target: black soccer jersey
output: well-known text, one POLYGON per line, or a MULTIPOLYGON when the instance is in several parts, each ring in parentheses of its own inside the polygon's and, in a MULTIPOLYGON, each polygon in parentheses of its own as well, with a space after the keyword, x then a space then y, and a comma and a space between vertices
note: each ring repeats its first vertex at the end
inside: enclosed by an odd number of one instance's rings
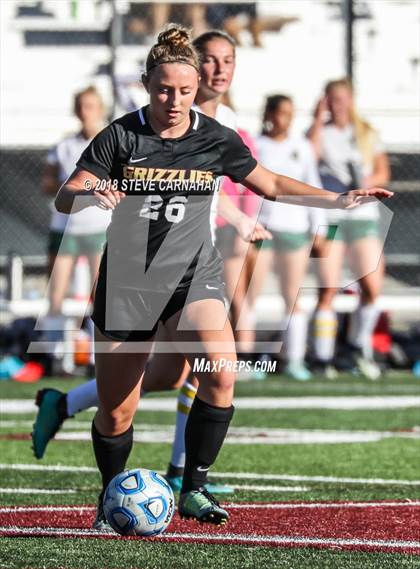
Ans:
POLYGON ((113 282, 125 287, 159 291, 173 291, 177 285, 188 286, 195 271, 203 271, 219 262, 212 243, 210 228, 210 209, 214 193, 219 190, 220 176, 226 175, 235 181, 241 181, 256 167, 256 161, 235 131, 223 126, 215 120, 191 110, 191 125, 187 132, 180 138, 164 139, 154 132, 147 120, 147 106, 116 120, 97 135, 82 155, 77 165, 101 179, 110 180, 113 188, 117 187, 127 195, 115 209, 107 232, 108 250, 108 274, 111 268, 113 282))

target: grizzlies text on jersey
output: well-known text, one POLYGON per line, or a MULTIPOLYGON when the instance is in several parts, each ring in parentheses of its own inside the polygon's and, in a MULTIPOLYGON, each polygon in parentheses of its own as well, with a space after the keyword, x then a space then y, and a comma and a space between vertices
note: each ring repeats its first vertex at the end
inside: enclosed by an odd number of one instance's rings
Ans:
POLYGON ((162 293, 162 311, 174 292, 180 289, 188 289, 193 281, 207 282, 221 276, 221 261, 212 243, 210 227, 210 211, 213 194, 219 190, 219 176, 226 175, 235 181, 242 181, 258 164, 235 131, 223 126, 213 119, 191 110, 189 130, 179 138, 162 138, 154 132, 147 120, 147 107, 119 118, 98 134, 82 155, 77 164, 79 168, 89 171, 99 178, 110 180, 112 187, 117 187, 127 195, 113 212, 112 220, 107 233, 107 251, 102 262, 99 281, 103 280, 106 265, 108 292, 112 284, 112 289, 141 291, 144 300, 144 293, 162 293))

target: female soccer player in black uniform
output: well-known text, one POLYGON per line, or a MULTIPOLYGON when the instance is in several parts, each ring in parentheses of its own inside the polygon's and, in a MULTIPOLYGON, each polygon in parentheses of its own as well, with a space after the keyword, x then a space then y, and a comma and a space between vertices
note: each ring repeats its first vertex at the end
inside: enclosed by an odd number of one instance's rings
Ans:
POLYGON ((186 427, 186 463, 179 505, 179 515, 218 524, 228 520, 228 514, 204 488, 208 470, 214 462, 223 443, 233 411, 235 344, 223 301, 220 260, 211 241, 209 214, 213 193, 218 190, 218 176, 226 175, 269 199, 284 198, 297 203, 308 197, 306 204, 330 207, 351 207, 374 196, 387 197, 393 194, 383 189, 355 190, 342 197, 273 173, 259 166, 237 134, 214 120, 191 110, 199 82, 199 61, 186 30, 172 25, 158 37, 148 56, 143 80, 150 97, 150 104, 115 121, 98 135, 82 155, 75 171, 60 190, 56 200, 57 210, 67 213, 92 205, 114 210, 107 235, 107 248, 101 263, 93 315, 96 328, 96 369, 100 405, 92 426, 93 445, 104 488, 115 475, 123 470, 132 446, 132 420, 137 407, 141 379, 158 321, 164 322, 174 342, 182 349, 191 365, 197 355, 211 362, 210 368, 198 373, 199 386, 186 427), (143 349, 133 353, 128 344, 133 340, 142 343, 143 349))
MULTIPOLYGON (((186 422, 198 385, 183 355, 175 352, 171 349, 171 353, 157 353, 149 359, 142 381, 142 393, 179 388, 175 433, 172 447, 171 460, 168 466, 166 478, 174 491, 179 491, 182 485, 182 478, 185 461, 185 449, 184 434, 186 422)), ((210 30, 194 39, 193 44, 200 56, 200 72, 201 78, 193 109, 213 118, 223 125, 236 129, 236 115, 230 108, 221 103, 221 99, 229 88, 233 77, 235 66, 235 43, 227 34, 218 30, 210 30)), ((98 405, 96 379, 82 383, 65 394, 50 388, 45 388, 39 391, 36 397, 36 402, 39 407, 32 434, 34 454, 38 458, 42 458, 48 443, 60 427, 63 420, 87 408, 98 405)), ((258 223, 240 212, 229 198, 221 193, 220 199, 212 201, 212 210, 217 210, 236 230, 245 241, 260 239, 268 239, 272 236, 258 223)), ((161 324, 154 339, 155 344, 170 343, 165 327, 161 324)), ((205 487, 213 493, 225 493, 232 489, 226 486, 209 482, 205 487)), ((93 524, 96 529, 103 528, 103 520, 97 518, 93 524)), ((216 211, 212 211, 211 217, 214 225, 216 211)))

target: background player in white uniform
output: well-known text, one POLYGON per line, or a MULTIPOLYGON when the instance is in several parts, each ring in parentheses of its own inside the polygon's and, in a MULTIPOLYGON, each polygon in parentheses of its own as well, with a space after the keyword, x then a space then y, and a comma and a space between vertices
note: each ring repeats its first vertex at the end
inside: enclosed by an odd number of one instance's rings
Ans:
MULTIPOLYGON (((92 209, 87 209, 70 216, 57 212, 53 207, 51 219, 49 239, 50 305, 50 314, 59 315, 61 311, 61 306, 68 288, 75 262, 79 256, 86 255, 88 260, 92 287, 98 271, 100 259, 105 241, 105 232, 111 220, 111 212, 92 209)), ((97 133, 103 128, 105 120, 105 111, 102 99, 94 87, 88 87, 74 96, 74 111, 81 124, 81 130, 76 134, 66 137, 52 150, 48 153, 47 162, 42 181, 43 192, 54 198, 59 188, 72 172, 80 155, 97 133)))
MULTIPOLYGON (((336 318, 332 305, 339 281, 343 260, 347 250, 356 273, 364 275, 364 267, 369 266, 371 257, 380 261, 376 270, 359 279, 360 292, 360 305, 352 317, 349 339, 359 368, 366 376, 375 379, 379 376, 379 369, 372 361, 371 337, 378 318, 377 299, 382 287, 384 272, 384 261, 381 255, 383 245, 379 239, 379 213, 377 204, 372 203, 351 211, 328 211, 329 229, 326 239, 332 241, 328 256, 328 265, 321 276, 323 286, 320 290, 314 325, 314 347, 319 369, 327 371, 334 354, 336 327, 336 318)), ((320 163, 320 171, 324 187, 339 192, 359 187, 368 188, 386 185, 390 179, 389 163, 377 133, 368 123, 360 118, 356 111, 351 84, 347 79, 328 82, 325 91, 325 98, 318 104, 309 134, 320 163), (325 113, 329 115, 325 121, 325 113)))
MULTIPOLYGON (((285 373, 292 378, 298 380, 309 380, 311 375, 304 362, 307 333, 307 315, 300 309, 297 299, 308 265, 310 249, 315 237, 320 240, 325 233, 326 219, 324 210, 293 205, 270 202, 264 200, 258 220, 269 229, 273 236, 272 241, 262 241, 257 244, 261 249, 258 257, 257 284, 260 291, 273 260, 275 271, 285 303, 284 328, 284 358, 287 362, 285 373)), ((258 154, 261 165, 271 170, 300 180, 317 187, 321 187, 315 155, 310 143, 302 136, 290 134, 294 111, 292 98, 280 94, 267 97, 263 118, 263 134, 257 140, 258 154)))
MULTIPOLYGON (((93 292, 93 286, 97 275, 104 244, 106 240, 105 232, 111 220, 111 212, 92 208, 70 215, 60 213, 52 206, 48 248, 49 266, 49 311, 43 322, 46 339, 53 341, 57 339, 57 330, 63 330, 62 304, 68 290, 77 259, 84 255, 87 259, 89 270, 89 293, 93 292)), ((63 139, 48 154, 42 181, 42 191, 53 198, 59 188, 72 172, 80 155, 97 133, 103 128, 105 120, 105 110, 103 100, 95 87, 91 86, 75 94, 74 100, 74 112, 81 123, 80 131, 63 139)), ((93 324, 89 317, 87 321, 89 332, 93 342, 93 324)), ((90 363, 93 364, 93 350, 90 356, 90 363)))

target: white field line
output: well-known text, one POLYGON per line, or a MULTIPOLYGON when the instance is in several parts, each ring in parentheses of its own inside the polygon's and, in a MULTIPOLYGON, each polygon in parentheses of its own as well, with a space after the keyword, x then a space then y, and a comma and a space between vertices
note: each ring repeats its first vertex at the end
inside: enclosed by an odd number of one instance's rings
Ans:
POLYGON ((2 463, 0 466, 0 470, 6 470, 29 471, 43 471, 66 472, 77 472, 94 473, 98 473, 98 469, 94 467, 86 466, 78 466, 56 465, 27 464, 10 464, 2 463))
MULTIPOLYGON (((371 508, 420 507, 420 501, 403 501, 393 502, 389 501, 373 502, 365 502, 325 502, 279 503, 264 503, 258 504, 250 503, 224 503, 225 506, 231 509, 328 509, 371 508)), ((5 507, 0 507, 0 514, 10 513, 47 512, 92 512, 96 511, 96 506, 54 506, 27 506, 5 507)))
MULTIPOLYGON (((250 427, 231 427, 225 442, 229 444, 328 444, 377 442, 388 438, 399 438, 420 439, 420 430, 398 432, 392 431, 356 431, 305 429, 255 428, 250 427)), ((138 431, 134 433, 134 441, 145 443, 172 443, 174 434, 174 427, 154 424, 148 424, 140 427, 138 431)), ((55 438, 58 440, 91 441, 90 426, 92 425, 88 422, 69 421, 64 424, 64 432, 60 432, 55 438), (72 428, 89 429, 88 431, 68 431, 72 428)), ((7 420, 0 422, 0 428, 31 428, 33 423, 29 421, 7 420)))
POLYGON ((299 486, 284 486, 262 485, 230 485, 236 490, 251 490, 261 492, 277 492, 281 493, 286 492, 305 492, 309 491, 309 487, 299 486))
MULTIPOLYGON (((380 440, 391 437, 420 439, 420 426, 406 431, 378 431, 366 430, 302 429, 259 427, 230 427, 228 436, 237 439, 246 439, 250 437, 279 439, 294 442, 295 440, 305 442, 306 438, 310 442, 322 441, 329 442, 359 442, 380 440)), ((168 436, 173 437, 175 430, 173 426, 149 423, 139 423, 136 435, 140 441, 155 442, 155 440, 149 441, 149 437, 157 437, 156 442, 173 442, 165 440, 168 436)), ((66 440, 87 440, 85 430, 90 431, 91 421, 72 421, 65 421, 61 430, 67 433, 60 433, 55 438, 66 440)), ((32 429, 34 420, 20 420, 0 420, 0 428, 25 428, 32 429)))
MULTIPOLYGON (((280 474, 229 472, 211 472, 211 477, 247 480, 271 480, 301 482, 315 482, 360 484, 410 486, 420 486, 420 480, 408 480, 373 478, 362 478, 298 475, 280 474)), ((49 465, 27 464, 14 464, 0 463, 0 470, 35 471, 68 472, 73 472, 98 473, 98 468, 85 466, 49 465)))
MULTIPOLYGON (((234 400, 235 408, 240 409, 338 409, 345 410, 368 409, 391 409, 415 407, 420 407, 420 396, 415 395, 407 396, 391 396, 322 396, 300 397, 241 397, 234 400)), ((36 412, 37 408, 33 400, 27 399, 0 399, 0 412, 4 414, 19 414, 36 412)), ((139 405, 140 409, 152 411, 175 411, 177 404, 176 396, 169 398, 160 398, 152 399, 144 398, 139 405)))
POLYGON ((0 494, 73 494, 77 491, 69 489, 48 489, 26 488, 0 488, 0 494))
MULTIPOLYGON (((230 427, 225 443, 230 444, 336 444, 377 442, 388 438, 420 439, 420 429, 399 432, 393 431, 356 431, 309 429, 290 429, 268 428, 238 427, 230 427)), ((134 441, 144 443, 173 443, 174 427, 154 424, 141 425, 139 432, 134 432, 134 441)), ((55 440, 86 441, 91 441, 90 427, 91 422, 65 422, 63 432, 57 434, 55 440), (89 431, 70 431, 71 427, 76 429, 89 428, 89 431)), ((32 428, 33 421, 6 420, 0 422, 0 428, 32 428)))
MULTIPOLYGON (((178 539, 188 539, 192 541, 210 541, 214 542, 227 541, 235 543, 280 544, 281 545, 291 544, 337 546, 358 546, 377 547, 389 549, 394 548, 399 548, 403 549, 408 548, 420 549, 420 541, 380 540, 348 539, 299 537, 275 535, 276 536, 233 534, 223 534, 219 535, 211 534, 177 533, 166 533, 161 538, 178 539)), ((111 533, 85 529, 51 528, 34 527, 24 528, 0 526, 0 532, 4 534, 47 535, 90 537, 109 537, 111 533)))
MULTIPOLYGON (((242 430, 231 428, 225 440, 225 444, 275 444, 279 445, 290 444, 328 444, 377 442, 388 438, 403 438, 420 439, 420 433, 414 433, 404 432, 400 433, 388 432, 315 431, 288 430, 274 429, 246 429, 242 430)), ((155 430, 141 430, 134 433, 133 441, 143 443, 173 443, 173 428, 155 430)), ((76 431, 59 433, 54 437, 58 440, 79 441, 91 441, 91 431, 76 431)))
POLYGON ((367 502, 321 503, 310 502, 304 503, 284 503, 280 504, 276 503, 272 504, 240 504, 236 503, 230 504, 224 504, 231 509, 330 509, 365 508, 408 507, 420 507, 420 501, 408 501, 406 502, 367 502))
POLYGON ((14 507, 0 507, 0 513, 13 513, 20 512, 24 513, 31 512, 91 512, 96 512, 96 506, 18 506, 14 507))
MULTIPOLYGON (((309 491, 309 488, 302 486, 284 486, 262 485, 253 485, 248 484, 244 485, 232 485, 231 487, 237 490, 251 490, 261 492, 277 492, 281 493, 290 492, 304 492, 309 491)), ((78 491, 71 489, 50 489, 28 488, 0 488, 0 494, 34 494, 32 495, 41 494, 58 494, 56 495, 65 494, 74 494, 78 491)))
POLYGON ((247 480, 273 480, 295 482, 312 482, 345 484, 382 485, 413 486, 420 486, 420 480, 405 480, 393 479, 371 478, 334 477, 330 476, 312 476, 300 475, 278 474, 271 474, 245 473, 211 472, 211 477, 247 480))
MULTIPOLYGON (((10 419, 12 420, 0 420, 0 428, 26 428, 31 429, 34 424, 34 419, 28 420, 10 419)), ((83 430, 84 429, 90 429, 93 421, 87 421, 67 420, 62 424, 61 430, 68 430, 66 431, 77 429, 83 430)), ((157 424, 139 422, 138 424, 133 426, 143 429, 153 431, 165 429, 171 429, 174 433, 174 427, 157 424)))

